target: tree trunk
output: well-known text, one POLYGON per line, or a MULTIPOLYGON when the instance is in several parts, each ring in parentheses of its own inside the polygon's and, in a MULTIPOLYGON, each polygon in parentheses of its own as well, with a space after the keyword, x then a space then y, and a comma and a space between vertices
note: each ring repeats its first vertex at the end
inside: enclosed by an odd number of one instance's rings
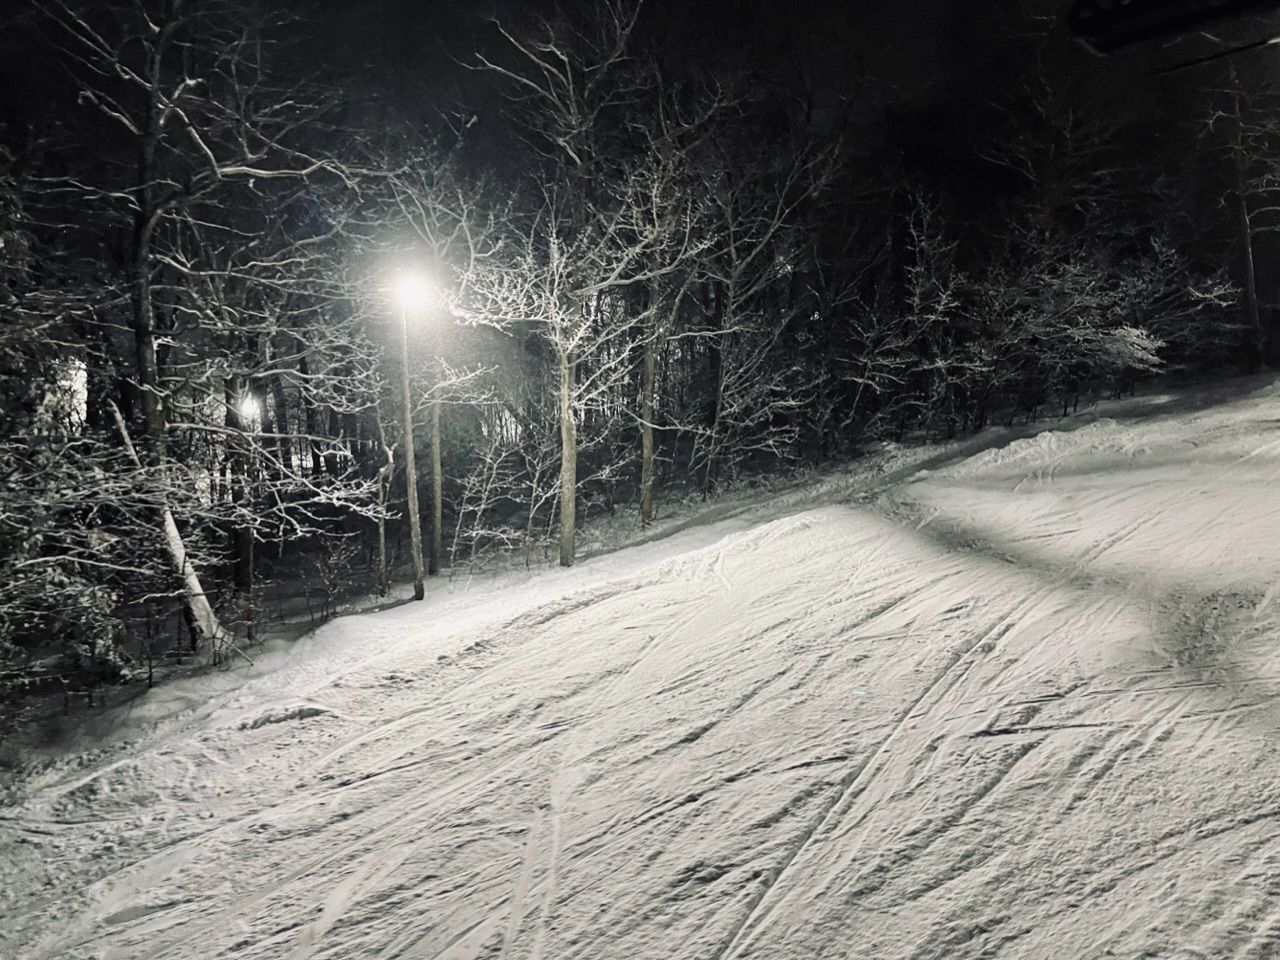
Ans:
MULTIPOLYGON (((251 529, 237 524, 232 533, 233 561, 233 582, 237 592, 251 595, 253 571, 253 534, 251 529)), ((227 426, 230 430, 242 433, 246 429, 239 411, 243 396, 242 381, 238 376, 225 380, 224 393, 227 426)), ((235 452, 228 463, 230 474, 229 481, 232 503, 237 506, 244 506, 248 497, 248 466, 242 453, 235 452)))
MULTIPOLYGON (((307 435, 306 445, 310 455, 311 467, 311 475, 316 478, 324 472, 319 448, 316 439, 319 433, 318 415, 313 401, 309 399, 304 389, 301 396, 304 413, 305 428, 307 435)), ((309 366, 305 352, 299 354, 299 371, 304 381, 310 376, 309 366)))
POLYGON ((720 336, 724 328, 725 308, 723 292, 712 282, 709 286, 710 309, 708 318, 711 335, 707 339, 708 370, 706 383, 710 386, 711 394, 708 402, 705 422, 707 427, 714 431, 718 428, 721 407, 723 378, 721 340, 720 336))
POLYGON ((709 497, 717 476, 718 460, 721 441, 721 419, 724 403, 724 388, 725 384, 722 336, 725 330, 728 313, 728 290, 713 283, 710 288, 712 297, 710 318, 712 335, 708 337, 708 357, 709 365, 707 383, 710 389, 710 399, 706 421, 708 439, 701 486, 704 501, 709 497))
POLYGON ((1234 213, 1239 236, 1242 260, 1246 315, 1250 336, 1246 361, 1250 372, 1256 371, 1262 359, 1264 351, 1264 336, 1259 309, 1251 217, 1248 206, 1247 173, 1245 166, 1248 156, 1243 115, 1242 90, 1234 65, 1228 72, 1235 91, 1234 103, 1235 137, 1232 153, 1232 172, 1234 180, 1234 213))
POLYGON ((576 509, 576 428, 572 399, 574 372, 574 363, 568 355, 562 352, 558 356, 559 379, 559 404, 561 443, 560 524, 559 562, 561 566, 568 567, 573 565, 575 557, 574 545, 576 509))
MULTIPOLYGON (((344 471, 338 444, 330 440, 326 445, 323 456, 324 472, 330 477, 336 479, 340 477, 344 471)), ((334 409, 326 407, 323 411, 329 436, 332 436, 334 431, 340 432, 342 428, 340 422, 336 419, 340 416, 334 409)), ((341 435, 337 439, 342 439, 341 435)))
POLYGON ((1257 370, 1264 353, 1264 337, 1259 308, 1251 220, 1240 162, 1237 158, 1235 169, 1236 179, 1236 199, 1235 210, 1240 239, 1244 272, 1244 285, 1246 317, 1250 332, 1250 339, 1247 362, 1251 373, 1257 370))
POLYGON ((132 306, 135 355, 147 440, 145 447, 150 461, 161 464, 164 460, 165 423, 163 406, 160 391, 154 327, 154 306, 152 301, 149 271, 149 238, 143 237, 138 240, 139 246, 134 267, 133 299, 132 306))
MULTIPOLYGON (((111 356, 105 332, 95 323, 82 333, 86 342, 93 343, 103 360, 99 363, 86 358, 86 425, 91 431, 100 433, 109 429, 111 424, 111 417, 108 405, 113 391, 114 370, 105 366, 106 358, 111 356)), ((124 384, 120 384, 122 399, 125 391, 124 384)))
POLYGON ((287 474, 293 470, 293 454, 287 398, 285 387, 285 373, 282 369, 274 372, 270 378, 270 385, 275 413, 275 424, 277 435, 277 452, 281 465, 281 469, 287 474))
POLYGON ((378 554, 378 587, 380 596, 385 597, 389 594, 389 577, 387 559, 386 528, 385 508, 386 500, 394 469, 394 458, 392 449, 386 444, 380 411, 375 413, 377 432, 377 438, 384 456, 384 463, 378 471, 377 480, 378 511, 377 520, 378 554))
MULTIPOLYGON (((172 512, 167 505, 160 508, 162 529, 166 546, 183 586, 185 604, 192 627, 199 638, 216 646, 229 639, 209 603, 196 571, 189 558, 172 512)), ((115 404, 111 402, 111 409, 127 453, 136 466, 141 469, 142 463, 129 435, 128 430, 123 418, 115 404)))
POLYGON ((642 447, 640 509, 642 523, 647 524, 654 520, 655 452, 653 420, 654 416, 654 393, 656 382, 658 355, 658 339, 655 330, 646 340, 644 346, 641 391, 641 443, 642 447))
POLYGON ((160 135, 160 116, 157 91, 153 83, 138 157, 136 211, 133 226, 131 257, 131 308, 136 370, 145 422, 146 438, 145 450, 149 461, 157 464, 164 463, 165 417, 160 389, 155 334, 155 315, 151 284, 151 240, 161 214, 154 201, 153 173, 160 135))

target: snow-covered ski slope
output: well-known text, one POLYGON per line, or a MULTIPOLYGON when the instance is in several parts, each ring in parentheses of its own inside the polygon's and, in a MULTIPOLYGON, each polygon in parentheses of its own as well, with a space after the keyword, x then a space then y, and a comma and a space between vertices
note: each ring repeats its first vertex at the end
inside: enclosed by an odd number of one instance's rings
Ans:
POLYGON ((378 614, 342 619, 238 685, 225 675, 188 682, 134 707, 135 742, 62 759, 17 785, 0 813, 0 956, 46 960, 85 958, 721 960, 732 958, 1160 958, 1280 959, 1280 384, 1260 380, 1113 408, 1112 418, 1064 424, 923 470, 792 495, 745 515, 522 583, 495 583, 378 614))

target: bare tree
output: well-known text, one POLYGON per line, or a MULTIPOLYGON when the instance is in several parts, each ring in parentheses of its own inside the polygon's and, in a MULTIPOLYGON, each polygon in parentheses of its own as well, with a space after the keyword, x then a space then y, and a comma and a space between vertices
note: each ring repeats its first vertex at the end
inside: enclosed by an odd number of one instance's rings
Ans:
MULTIPOLYGON (((325 522, 324 512, 371 503, 371 487, 354 461, 358 412, 367 409, 376 390, 351 389, 374 356, 360 336, 361 318, 333 256, 352 221, 343 195, 355 188, 353 166, 311 155, 307 144, 327 124, 325 99, 315 89, 283 89, 271 77, 272 44, 265 39, 252 5, 225 0, 197 4, 181 0, 115 0, 107 5, 50 0, 40 5, 80 86, 84 125, 111 130, 112 149, 88 173, 46 185, 56 204, 71 202, 93 215, 106 263, 119 250, 118 274, 104 277, 104 289, 80 308, 100 345, 102 367, 114 353, 118 313, 126 315, 133 361, 114 372, 121 415, 109 428, 130 443, 128 423, 139 412, 138 463, 159 475, 156 490, 171 492, 156 516, 175 568, 182 571, 190 624, 196 635, 220 645, 226 634, 194 570, 218 559, 201 546, 217 528, 231 528, 239 588, 252 593, 254 540, 307 536, 325 522), (291 397, 308 411, 300 430, 290 415, 291 397), (317 428, 321 415, 329 422, 325 437, 317 428), (309 473, 301 451, 313 455, 309 473)), ((112 396, 90 398, 90 419, 104 420, 96 409, 112 396)))
MULTIPOLYGON (((629 376, 638 342, 635 291, 675 270, 681 251, 668 252, 671 227, 656 205, 639 199, 662 178, 654 173, 663 158, 629 146, 621 116, 651 88, 653 76, 633 67, 628 48, 640 7, 639 3, 601 3, 589 32, 566 22, 543 22, 535 38, 526 40, 504 31, 513 55, 510 66, 483 59, 481 65, 509 81, 533 158, 520 191, 522 205, 503 218, 504 240, 477 276, 470 308, 475 322, 488 322, 531 333, 551 358, 560 438, 559 561, 564 567, 573 564, 579 478, 580 428, 585 418, 616 395, 615 385, 629 376)), ((607 478, 615 468, 606 462, 596 473, 607 478)))
POLYGON ((1276 336, 1263 324, 1256 249, 1263 236, 1280 231, 1280 126, 1275 113, 1280 105, 1280 92, 1270 80, 1246 85, 1231 64, 1223 89, 1213 92, 1204 127, 1206 138, 1214 138, 1227 167, 1231 190, 1222 201, 1228 210, 1236 238, 1247 347, 1247 363, 1252 368, 1279 355, 1276 336))
POLYGON ((695 189, 710 200, 708 228, 715 242, 700 259, 694 295, 703 320, 698 330, 706 350, 708 394, 701 422, 685 422, 695 439, 690 458, 691 470, 700 475, 703 493, 710 491, 721 471, 754 454, 787 457, 799 433, 795 413, 807 403, 815 383, 796 357, 781 348, 794 325, 813 305, 803 278, 813 239, 812 224, 805 219, 834 175, 834 152, 795 141, 769 150, 747 143, 750 127, 733 137, 715 137, 698 157, 702 180, 695 189))

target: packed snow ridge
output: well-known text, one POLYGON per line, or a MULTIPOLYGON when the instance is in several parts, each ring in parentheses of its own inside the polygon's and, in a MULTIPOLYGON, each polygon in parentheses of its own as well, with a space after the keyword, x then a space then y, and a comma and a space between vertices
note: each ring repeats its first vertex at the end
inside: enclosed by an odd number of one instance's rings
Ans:
POLYGON ((865 466, 666 539, 593 559, 571 572, 461 585, 387 612, 344 618, 247 674, 233 671, 160 688, 111 722, 129 735, 89 750, 85 743, 18 776, 0 813, 0 957, 39 960, 87 958, 710 960, 737 958, 1250 958, 1280 958, 1280 385, 1254 379, 1222 388, 1152 398, 1033 434, 991 434, 934 459, 865 466))

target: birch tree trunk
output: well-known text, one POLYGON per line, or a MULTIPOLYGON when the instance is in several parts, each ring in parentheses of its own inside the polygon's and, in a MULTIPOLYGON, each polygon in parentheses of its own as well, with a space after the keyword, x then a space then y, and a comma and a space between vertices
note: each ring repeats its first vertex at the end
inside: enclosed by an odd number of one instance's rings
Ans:
MULTIPOLYGON (((163 536, 174 567, 182 582, 185 602, 191 617, 191 623, 201 639, 217 647, 230 639, 208 601, 197 572, 190 560, 175 519, 169 507, 165 505, 160 508, 163 536)), ((142 464, 123 418, 115 404, 111 403, 111 409, 125 448, 131 460, 141 470, 142 464)))

